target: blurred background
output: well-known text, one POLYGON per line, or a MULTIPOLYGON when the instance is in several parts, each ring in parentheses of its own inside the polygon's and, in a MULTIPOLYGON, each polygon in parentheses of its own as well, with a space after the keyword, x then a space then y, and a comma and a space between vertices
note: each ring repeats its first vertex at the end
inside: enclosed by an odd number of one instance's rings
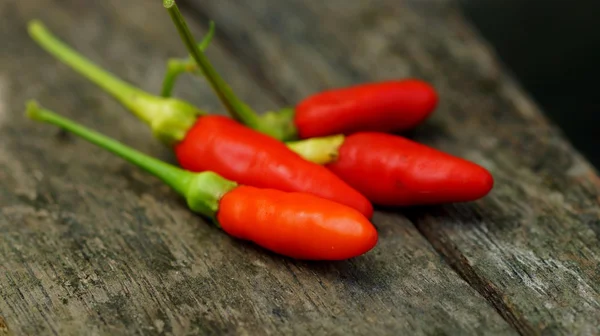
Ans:
POLYGON ((600 78, 600 28, 599 24, 600 0, 580 0, 566 1, 544 0, 460 0, 465 14, 479 31, 495 49, 499 57, 552 120, 560 127, 575 147, 600 170, 600 133, 596 131, 600 126, 600 98, 597 78, 600 78))

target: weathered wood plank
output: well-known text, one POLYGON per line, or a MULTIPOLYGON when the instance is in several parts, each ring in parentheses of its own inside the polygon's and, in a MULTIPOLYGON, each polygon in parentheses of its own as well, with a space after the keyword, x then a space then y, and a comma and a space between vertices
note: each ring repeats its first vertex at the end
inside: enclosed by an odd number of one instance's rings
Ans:
POLYGON ((407 1, 381 0, 368 2, 336 0, 322 1, 299 1, 256 0, 251 4, 228 0, 188 0, 199 18, 216 20, 220 39, 228 42, 228 47, 254 70, 256 80, 279 94, 280 104, 292 104, 308 94, 327 88, 371 80, 415 76, 431 81, 440 91, 441 103, 434 117, 412 134, 417 140, 484 165, 492 171, 497 181, 495 189, 490 196, 480 202, 405 211, 412 221, 463 277, 482 293, 521 334, 588 334, 600 331, 600 249, 598 238, 600 231, 600 180, 596 173, 546 120, 538 109, 503 70, 490 51, 465 22, 453 1, 407 1))
MULTIPOLYGON (((447 265, 408 220, 389 213, 379 212, 374 219, 382 240, 372 253, 350 261, 334 263, 307 263, 291 261, 234 240, 187 211, 182 201, 156 180, 119 159, 76 138, 59 133, 54 128, 34 124, 22 115, 25 100, 36 97, 42 104, 154 156, 174 162, 170 151, 151 139, 150 132, 108 96, 32 43, 25 32, 25 21, 34 18, 42 19, 58 36, 102 66, 149 90, 158 91, 166 57, 186 53, 163 7, 141 0, 117 1, 11 0, 0 3, 0 39, 4 42, 0 53, 0 302, 0 315, 15 335, 62 335, 317 334, 482 334, 516 334, 494 309, 447 265)), ((261 109, 277 106, 268 92, 253 85, 244 68, 215 41, 208 52, 242 98, 261 109)), ((220 105, 203 81, 187 79, 178 86, 177 93, 202 107, 220 112, 220 105)), ((192 25, 195 34, 201 35, 198 25, 192 25)))

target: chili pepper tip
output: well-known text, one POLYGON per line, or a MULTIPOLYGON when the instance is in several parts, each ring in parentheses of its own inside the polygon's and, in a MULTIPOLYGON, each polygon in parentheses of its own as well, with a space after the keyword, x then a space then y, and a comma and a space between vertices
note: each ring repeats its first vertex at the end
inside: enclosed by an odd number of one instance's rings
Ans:
POLYGON ((163 2, 163 6, 168 9, 169 8, 171 8, 175 3, 175 1, 173 0, 164 0, 163 2))

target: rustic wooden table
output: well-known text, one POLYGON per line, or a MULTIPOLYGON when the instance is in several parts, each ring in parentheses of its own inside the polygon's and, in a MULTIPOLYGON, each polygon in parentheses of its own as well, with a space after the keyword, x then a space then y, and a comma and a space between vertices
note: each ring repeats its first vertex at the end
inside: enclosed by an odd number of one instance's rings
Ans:
MULTIPOLYGON (((588 335, 600 333, 600 181, 595 171, 588 165, 507 74, 451 0, 410 1, 284 0, 188 0, 179 2, 198 38, 204 33, 209 19, 216 20, 218 32, 207 54, 238 94, 259 111, 288 105, 321 89, 365 81, 413 76, 431 81, 439 90, 442 100, 434 116, 410 135, 417 140, 484 165, 495 175, 496 185, 489 197, 473 203, 377 212, 374 219, 381 241, 372 252, 350 261, 330 263, 295 262, 232 239, 188 211, 180 198, 152 177, 108 153, 52 127, 35 124, 23 116, 25 100, 36 97, 43 105, 159 158, 174 162, 169 150, 151 138, 150 131, 102 91, 47 54, 29 39, 24 23, 37 17, 62 39, 100 65, 147 90, 158 93, 166 58, 187 54, 160 1, 3 0, 0 4, 0 279, 0 334, 29 335, 205 335, 209 334, 390 335, 588 335)), ((203 108, 225 114, 219 102, 201 78, 184 77, 175 93, 203 108)))

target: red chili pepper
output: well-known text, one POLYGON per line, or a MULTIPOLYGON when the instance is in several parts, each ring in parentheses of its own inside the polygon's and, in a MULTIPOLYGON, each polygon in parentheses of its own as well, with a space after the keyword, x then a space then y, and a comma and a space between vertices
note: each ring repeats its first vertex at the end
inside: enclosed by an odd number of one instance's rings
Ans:
MULTIPOLYGON (((339 134, 349 134, 359 131, 378 131, 383 132, 402 131, 414 128, 429 116, 438 104, 438 95, 434 87, 423 81, 415 79, 395 80, 359 84, 347 87, 327 90, 310 96, 304 99, 293 108, 285 108, 278 111, 266 113, 260 116, 238 99, 214 69, 202 51, 197 48, 182 16, 174 0, 165 0, 164 4, 178 29, 188 50, 228 110, 232 117, 242 123, 280 140, 286 141, 339 134)), ((167 76, 172 80, 183 71, 176 73, 167 70, 167 76)), ((197 68, 188 66, 186 71, 198 73, 197 68)), ((210 34, 214 29, 214 24, 211 20, 210 34)))
POLYGON ((399 136, 377 132, 359 132, 345 137, 340 135, 326 138, 314 138, 311 142, 301 141, 289 144, 290 147, 308 160, 321 163, 376 204, 391 206, 404 206, 472 201, 487 195, 492 189, 494 182, 492 175, 485 169, 478 165, 399 136))
POLYGON ((349 134, 359 131, 374 131, 387 132, 408 130, 415 127, 427 118, 437 105, 438 97, 433 87, 427 83, 416 79, 389 81, 362 84, 344 88, 324 91, 311 96, 303 100, 296 106, 293 121, 300 139, 325 136, 337 134, 349 134))
POLYGON ((353 189, 327 169, 304 159, 292 151, 282 143, 268 136, 252 130, 225 116, 207 116, 199 118, 196 124, 189 131, 184 139, 175 146, 175 152, 181 166, 187 170, 196 171, 212 170, 239 183, 264 188, 274 188, 285 191, 309 191, 315 195, 342 203, 351 206, 370 218, 373 213, 373 208, 370 202, 362 195, 353 189))
POLYGON ((268 249, 284 255, 299 259, 324 260, 338 260, 351 258, 366 253, 376 245, 378 238, 377 233, 373 226, 361 213, 349 207, 308 194, 300 193, 288 193, 273 189, 260 189, 252 187, 239 187, 220 199, 221 210, 217 216, 224 230, 229 234, 238 238, 252 241, 268 249))
MULTIPOLYGON (((328 137, 314 138, 288 143, 288 147, 297 152, 307 160, 325 165, 349 184, 377 204, 402 206, 411 205, 469 201, 484 197, 493 188, 493 178, 487 170, 475 164, 395 135, 375 132, 359 132, 345 137, 341 134, 328 137)), ((230 113, 253 128, 282 140, 289 134, 289 124, 281 123, 277 133, 265 129, 254 112, 236 97, 212 66, 204 54, 195 48, 194 39, 173 1, 167 8, 188 50, 195 60, 230 113)), ((277 124, 277 116, 268 113, 264 118, 272 118, 277 124)), ((384 99, 380 106, 385 106, 388 102, 384 99)), ((431 100, 431 93, 423 101, 431 100)), ((373 127, 366 122, 364 126, 373 127)), ((359 99, 372 99, 368 97, 359 99)))
POLYGON ((180 100, 153 96, 120 80, 115 76, 103 70, 71 49, 49 33, 41 23, 34 21, 29 26, 29 33, 44 49, 98 85, 122 103, 131 111, 150 126, 157 137, 174 148, 179 162, 183 168, 193 171, 213 171, 227 178, 243 184, 264 188, 279 189, 283 191, 305 192, 353 207, 370 219, 373 213, 373 206, 366 198, 326 168, 307 161, 289 149, 282 142, 253 130, 223 116, 210 116, 188 103, 180 100))
POLYGON ((55 125, 117 155, 161 179, 186 199, 188 205, 191 210, 210 218, 228 234, 239 239, 251 241, 262 247, 282 255, 298 259, 315 260, 343 260, 361 255, 372 249, 377 243, 378 235, 373 225, 361 213, 350 207, 309 194, 259 188, 240 185, 213 172, 192 173, 148 156, 125 145, 47 110, 42 109, 34 102, 29 102, 27 112, 28 116, 34 120, 55 125))

